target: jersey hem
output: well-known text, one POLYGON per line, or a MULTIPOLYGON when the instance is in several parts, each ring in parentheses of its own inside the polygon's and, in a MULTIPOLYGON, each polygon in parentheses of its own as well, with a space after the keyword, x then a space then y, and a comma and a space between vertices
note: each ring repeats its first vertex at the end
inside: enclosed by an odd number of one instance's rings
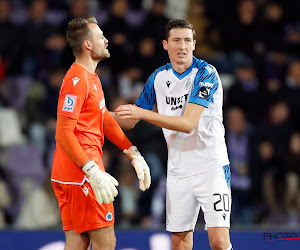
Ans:
POLYGON ((85 181, 89 182, 89 180, 85 175, 83 179, 81 182, 73 182, 63 181, 57 180, 53 178, 51 178, 51 181, 56 182, 62 184, 71 185, 75 185, 82 186, 85 182, 85 181))
POLYGON ((167 173, 167 176, 168 178, 177 179, 185 178, 197 175, 206 173, 214 170, 220 167, 221 168, 223 169, 223 165, 224 166, 231 164, 228 162, 227 164, 221 165, 208 170, 203 172, 194 173, 189 175, 179 176, 181 175, 175 175, 177 176, 172 175, 169 173, 167 173))

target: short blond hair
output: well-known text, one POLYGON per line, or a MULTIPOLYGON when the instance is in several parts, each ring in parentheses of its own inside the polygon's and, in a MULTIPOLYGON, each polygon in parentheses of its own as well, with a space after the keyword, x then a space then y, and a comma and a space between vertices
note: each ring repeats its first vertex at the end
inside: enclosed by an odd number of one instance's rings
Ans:
POLYGON ((75 56, 81 54, 82 52, 82 47, 83 41, 87 39, 92 40, 92 35, 89 28, 88 29, 88 24, 92 23, 99 24, 94 16, 88 16, 84 18, 77 18, 72 20, 68 23, 68 27, 66 33, 67 41, 71 48, 75 56))

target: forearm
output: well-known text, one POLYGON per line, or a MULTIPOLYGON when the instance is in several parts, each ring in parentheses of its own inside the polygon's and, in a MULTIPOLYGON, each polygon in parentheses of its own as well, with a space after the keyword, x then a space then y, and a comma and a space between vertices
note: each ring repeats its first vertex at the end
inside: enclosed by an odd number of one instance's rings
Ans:
POLYGON ((107 110, 106 110, 105 114, 104 123, 104 134, 107 138, 108 139, 117 146, 123 151, 124 149, 128 149, 132 144, 128 139, 122 130, 117 122, 113 118, 107 110))
POLYGON ((115 114, 114 112, 109 112, 110 114, 113 118, 118 124, 122 129, 128 130, 134 128, 135 126, 139 121, 139 120, 130 119, 124 120, 119 119, 115 114))
POLYGON ((142 119, 155 125, 161 127, 171 130, 187 133, 190 133, 194 128, 194 127, 190 122, 188 118, 184 116, 172 116, 162 115, 152 111, 148 110, 143 110, 143 114, 142 119))

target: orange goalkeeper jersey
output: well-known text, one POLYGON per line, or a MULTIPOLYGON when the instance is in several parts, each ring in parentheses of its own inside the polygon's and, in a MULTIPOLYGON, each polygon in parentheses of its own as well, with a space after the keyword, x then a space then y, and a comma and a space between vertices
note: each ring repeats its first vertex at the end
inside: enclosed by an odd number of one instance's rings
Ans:
MULTIPOLYGON (((66 74, 61 87, 59 95, 58 104, 57 115, 71 118, 78 120, 74 130, 74 133, 84 151, 90 160, 94 160, 104 172, 104 168, 102 160, 102 148, 104 141, 103 125, 104 119, 104 113, 107 112, 105 102, 102 86, 97 74, 90 73, 80 65, 73 63, 73 64, 66 74)), ((73 184, 85 182, 85 176, 81 169, 70 159, 58 143, 56 143, 56 150, 54 154, 52 173, 51 179, 61 182, 73 184)))

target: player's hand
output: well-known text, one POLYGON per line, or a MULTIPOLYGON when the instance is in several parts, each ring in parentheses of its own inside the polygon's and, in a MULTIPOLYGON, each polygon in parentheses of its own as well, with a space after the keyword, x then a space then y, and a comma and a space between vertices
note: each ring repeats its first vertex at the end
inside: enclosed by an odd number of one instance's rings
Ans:
POLYGON ((100 170, 98 165, 93 161, 89 161, 82 169, 82 171, 88 176, 89 180, 90 183, 95 194, 99 204, 105 203, 106 204, 110 203, 110 202, 114 201, 114 196, 115 198, 118 194, 116 187, 119 184, 117 180, 109 174, 100 170))
POLYGON ((137 147, 133 146, 132 146, 127 150, 126 148, 123 152, 127 154, 132 160, 131 163, 135 170, 138 178, 139 180, 139 186, 142 191, 144 191, 150 187, 151 181, 150 170, 146 162, 138 150, 137 147))
POLYGON ((145 110, 135 105, 128 104, 126 105, 121 105, 116 109, 114 111, 116 116, 120 119, 132 119, 139 120, 143 119, 143 115, 145 111, 145 110))

